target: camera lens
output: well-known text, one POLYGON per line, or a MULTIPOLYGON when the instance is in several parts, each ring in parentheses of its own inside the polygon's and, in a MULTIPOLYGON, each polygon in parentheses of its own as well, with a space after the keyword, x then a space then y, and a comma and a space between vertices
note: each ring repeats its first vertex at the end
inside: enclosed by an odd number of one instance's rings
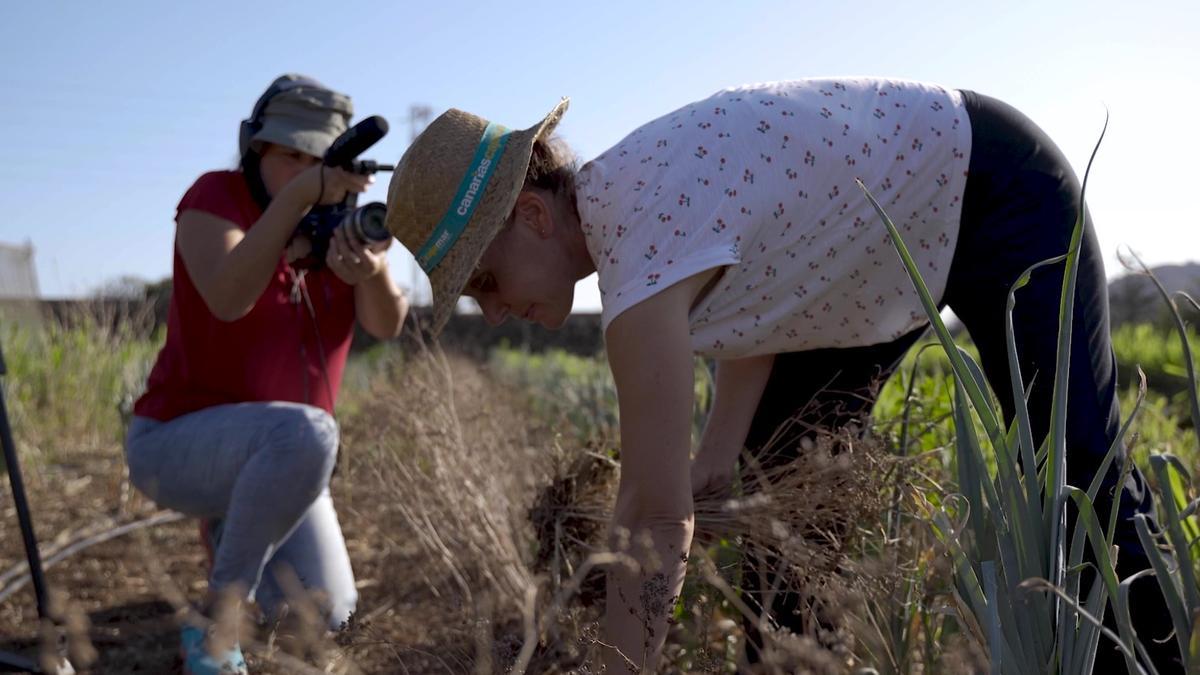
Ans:
POLYGON ((350 232, 366 243, 385 241, 391 236, 386 227, 386 208, 384 204, 379 202, 373 202, 357 208, 347 216, 343 224, 350 227, 350 232))

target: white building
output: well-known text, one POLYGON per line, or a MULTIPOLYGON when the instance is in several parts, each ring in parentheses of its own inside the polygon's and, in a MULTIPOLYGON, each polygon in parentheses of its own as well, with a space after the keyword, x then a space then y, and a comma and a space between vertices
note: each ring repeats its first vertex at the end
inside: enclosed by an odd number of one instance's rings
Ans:
POLYGON ((0 300, 36 300, 40 295, 34 261, 34 251, 31 243, 27 242, 23 245, 15 245, 0 243, 0 300))

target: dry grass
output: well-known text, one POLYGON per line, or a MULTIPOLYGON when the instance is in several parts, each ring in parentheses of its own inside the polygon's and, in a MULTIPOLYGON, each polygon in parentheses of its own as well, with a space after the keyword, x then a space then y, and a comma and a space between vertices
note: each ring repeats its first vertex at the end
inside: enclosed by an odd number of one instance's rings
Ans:
MULTIPOLYGON (((475 362, 428 351, 409 359, 392 352, 371 362, 371 370, 344 394, 342 459, 332 485, 361 588, 360 610, 346 629, 330 637, 308 625, 310 599, 296 594, 290 622, 261 629, 242 628, 242 640, 255 673, 356 672, 547 673, 600 672, 603 565, 622 559, 602 548, 619 475, 616 452, 599 444, 576 445, 534 422, 524 393, 491 379, 475 362)), ((739 585, 737 551, 752 551, 755 560, 784 560, 770 569, 782 573, 774 592, 799 591, 814 599, 811 635, 793 636, 764 623, 770 672, 842 672, 855 662, 844 616, 830 609, 856 606, 872 584, 851 556, 858 535, 883 513, 890 463, 876 442, 847 435, 821 437, 791 462, 751 462, 733 494, 703 496, 697 502, 698 541, 667 649, 666 672, 730 672, 740 649, 742 615, 753 615, 735 589, 739 585)), ((71 595, 88 597, 86 611, 69 611, 54 635, 71 637, 72 649, 85 649, 88 635, 101 651, 100 663, 113 663, 114 629, 85 626, 80 618, 104 621, 98 610, 123 593, 123 580, 140 579, 139 596, 159 598, 143 622, 156 630, 120 663, 170 663, 171 657, 140 652, 151 642, 173 652, 171 612, 182 615, 204 591, 202 563, 193 521, 156 527, 133 535, 134 547, 111 542, 63 563, 62 575, 75 575, 98 555, 109 556, 113 571, 82 576, 71 595)), ((86 473, 113 477, 98 494, 92 515, 64 517, 64 522, 85 522, 113 509, 126 519, 151 513, 143 499, 129 501, 118 448, 88 454, 98 465, 86 473)))
MULTIPOLYGON (((407 365, 402 382, 385 385, 364 415, 380 422, 372 431, 372 477, 394 509, 393 536, 412 535, 429 563, 418 572, 441 606, 458 608, 458 614, 437 627, 441 644, 456 644, 454 660, 476 672, 576 672, 597 662, 602 645, 596 628, 603 602, 602 562, 614 560, 603 544, 619 475, 619 462, 600 446, 564 447, 550 435, 530 434, 513 397, 470 364, 432 353, 407 365)), ((885 511, 888 458, 876 442, 846 433, 824 434, 791 461, 750 461, 735 495, 706 495, 696 500, 698 540, 692 577, 704 575, 700 562, 709 558, 707 543, 723 540, 771 565, 769 593, 800 592, 811 598, 812 634, 802 639, 765 624, 772 671, 808 662, 819 672, 837 672, 853 661, 843 611, 868 588, 849 555, 862 525, 885 511)), ((706 670, 719 671, 729 665, 723 645, 737 636, 737 596, 728 579, 684 598, 709 608, 683 607, 688 626, 677 626, 675 638, 691 643, 691 650, 673 649, 692 669, 707 657, 706 670), (724 604, 724 616, 713 618, 713 607, 724 604)))
MULTIPOLYGON (((456 671, 552 673, 598 672, 602 645, 598 627, 604 596, 604 564, 620 557, 605 549, 607 523, 620 475, 616 453, 598 446, 563 447, 562 438, 532 427, 518 397, 468 362, 431 351, 403 366, 401 373, 380 375, 356 418, 372 422, 355 442, 359 455, 353 484, 377 491, 390 510, 379 526, 380 545, 398 553, 380 585, 398 588, 418 577, 438 606, 426 615, 427 644, 435 644, 456 671), (418 548, 425 565, 414 570, 401 542, 388 542, 402 533, 418 548)), ((854 661, 844 608, 858 607, 871 585, 851 556, 859 532, 887 509, 888 456, 876 442, 844 432, 820 435, 792 461, 748 461, 735 495, 702 495, 696 502, 697 539, 689 584, 667 654, 672 671, 724 671, 733 666, 729 645, 739 643, 742 614, 753 615, 737 592, 737 566, 715 567, 719 539, 755 557, 769 562, 778 581, 770 592, 800 592, 810 599, 811 633, 800 637, 766 624, 766 671, 844 671, 854 661)))
MULTIPOLYGON (((379 382, 374 401, 363 409, 363 418, 377 421, 370 433, 371 448, 362 468, 390 507, 389 520, 379 526, 401 542, 406 538, 419 547, 425 564, 419 569, 396 570, 406 578, 384 578, 382 593, 401 588, 418 576, 444 612, 429 625, 432 641, 453 654, 444 657, 474 672, 508 671, 521 655, 530 607, 547 601, 540 577, 535 572, 535 542, 527 515, 539 487, 551 481, 555 451, 550 434, 532 434, 510 391, 486 378, 473 363, 430 352, 408 363, 399 382, 379 382)), ((566 672, 559 667, 576 667, 586 661, 586 642, 547 640, 525 658, 531 660, 529 672, 566 672)), ((588 630, 581 622, 570 627, 581 636, 588 630)))

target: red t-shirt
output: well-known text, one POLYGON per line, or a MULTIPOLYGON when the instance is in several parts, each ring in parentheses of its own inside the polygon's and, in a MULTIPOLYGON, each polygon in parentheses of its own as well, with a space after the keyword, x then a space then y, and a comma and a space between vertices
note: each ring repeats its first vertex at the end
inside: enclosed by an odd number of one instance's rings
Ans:
MULTIPOLYGON (((247 401, 283 401, 307 403, 332 412, 351 342, 355 317, 353 289, 327 268, 311 271, 304 279, 313 307, 314 320, 303 300, 292 302, 293 281, 282 254, 269 284, 248 314, 230 323, 216 319, 196 289, 176 247, 173 265, 174 278, 167 327, 167 339, 148 378, 147 390, 135 405, 134 414, 165 421, 209 406, 247 401)), ((202 175, 182 198, 176 216, 191 208, 229 220, 245 231, 262 216, 240 171, 218 171, 202 175)))

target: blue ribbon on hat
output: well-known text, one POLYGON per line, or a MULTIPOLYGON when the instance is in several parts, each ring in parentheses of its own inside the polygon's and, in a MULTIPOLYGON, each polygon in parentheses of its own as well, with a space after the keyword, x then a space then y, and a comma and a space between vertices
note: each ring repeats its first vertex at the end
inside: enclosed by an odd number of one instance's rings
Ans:
POLYGON ((490 122, 486 127, 467 171, 448 210, 415 256, 422 269, 428 274, 436 268, 461 235, 479 203, 502 155, 511 133, 505 126, 490 122))

